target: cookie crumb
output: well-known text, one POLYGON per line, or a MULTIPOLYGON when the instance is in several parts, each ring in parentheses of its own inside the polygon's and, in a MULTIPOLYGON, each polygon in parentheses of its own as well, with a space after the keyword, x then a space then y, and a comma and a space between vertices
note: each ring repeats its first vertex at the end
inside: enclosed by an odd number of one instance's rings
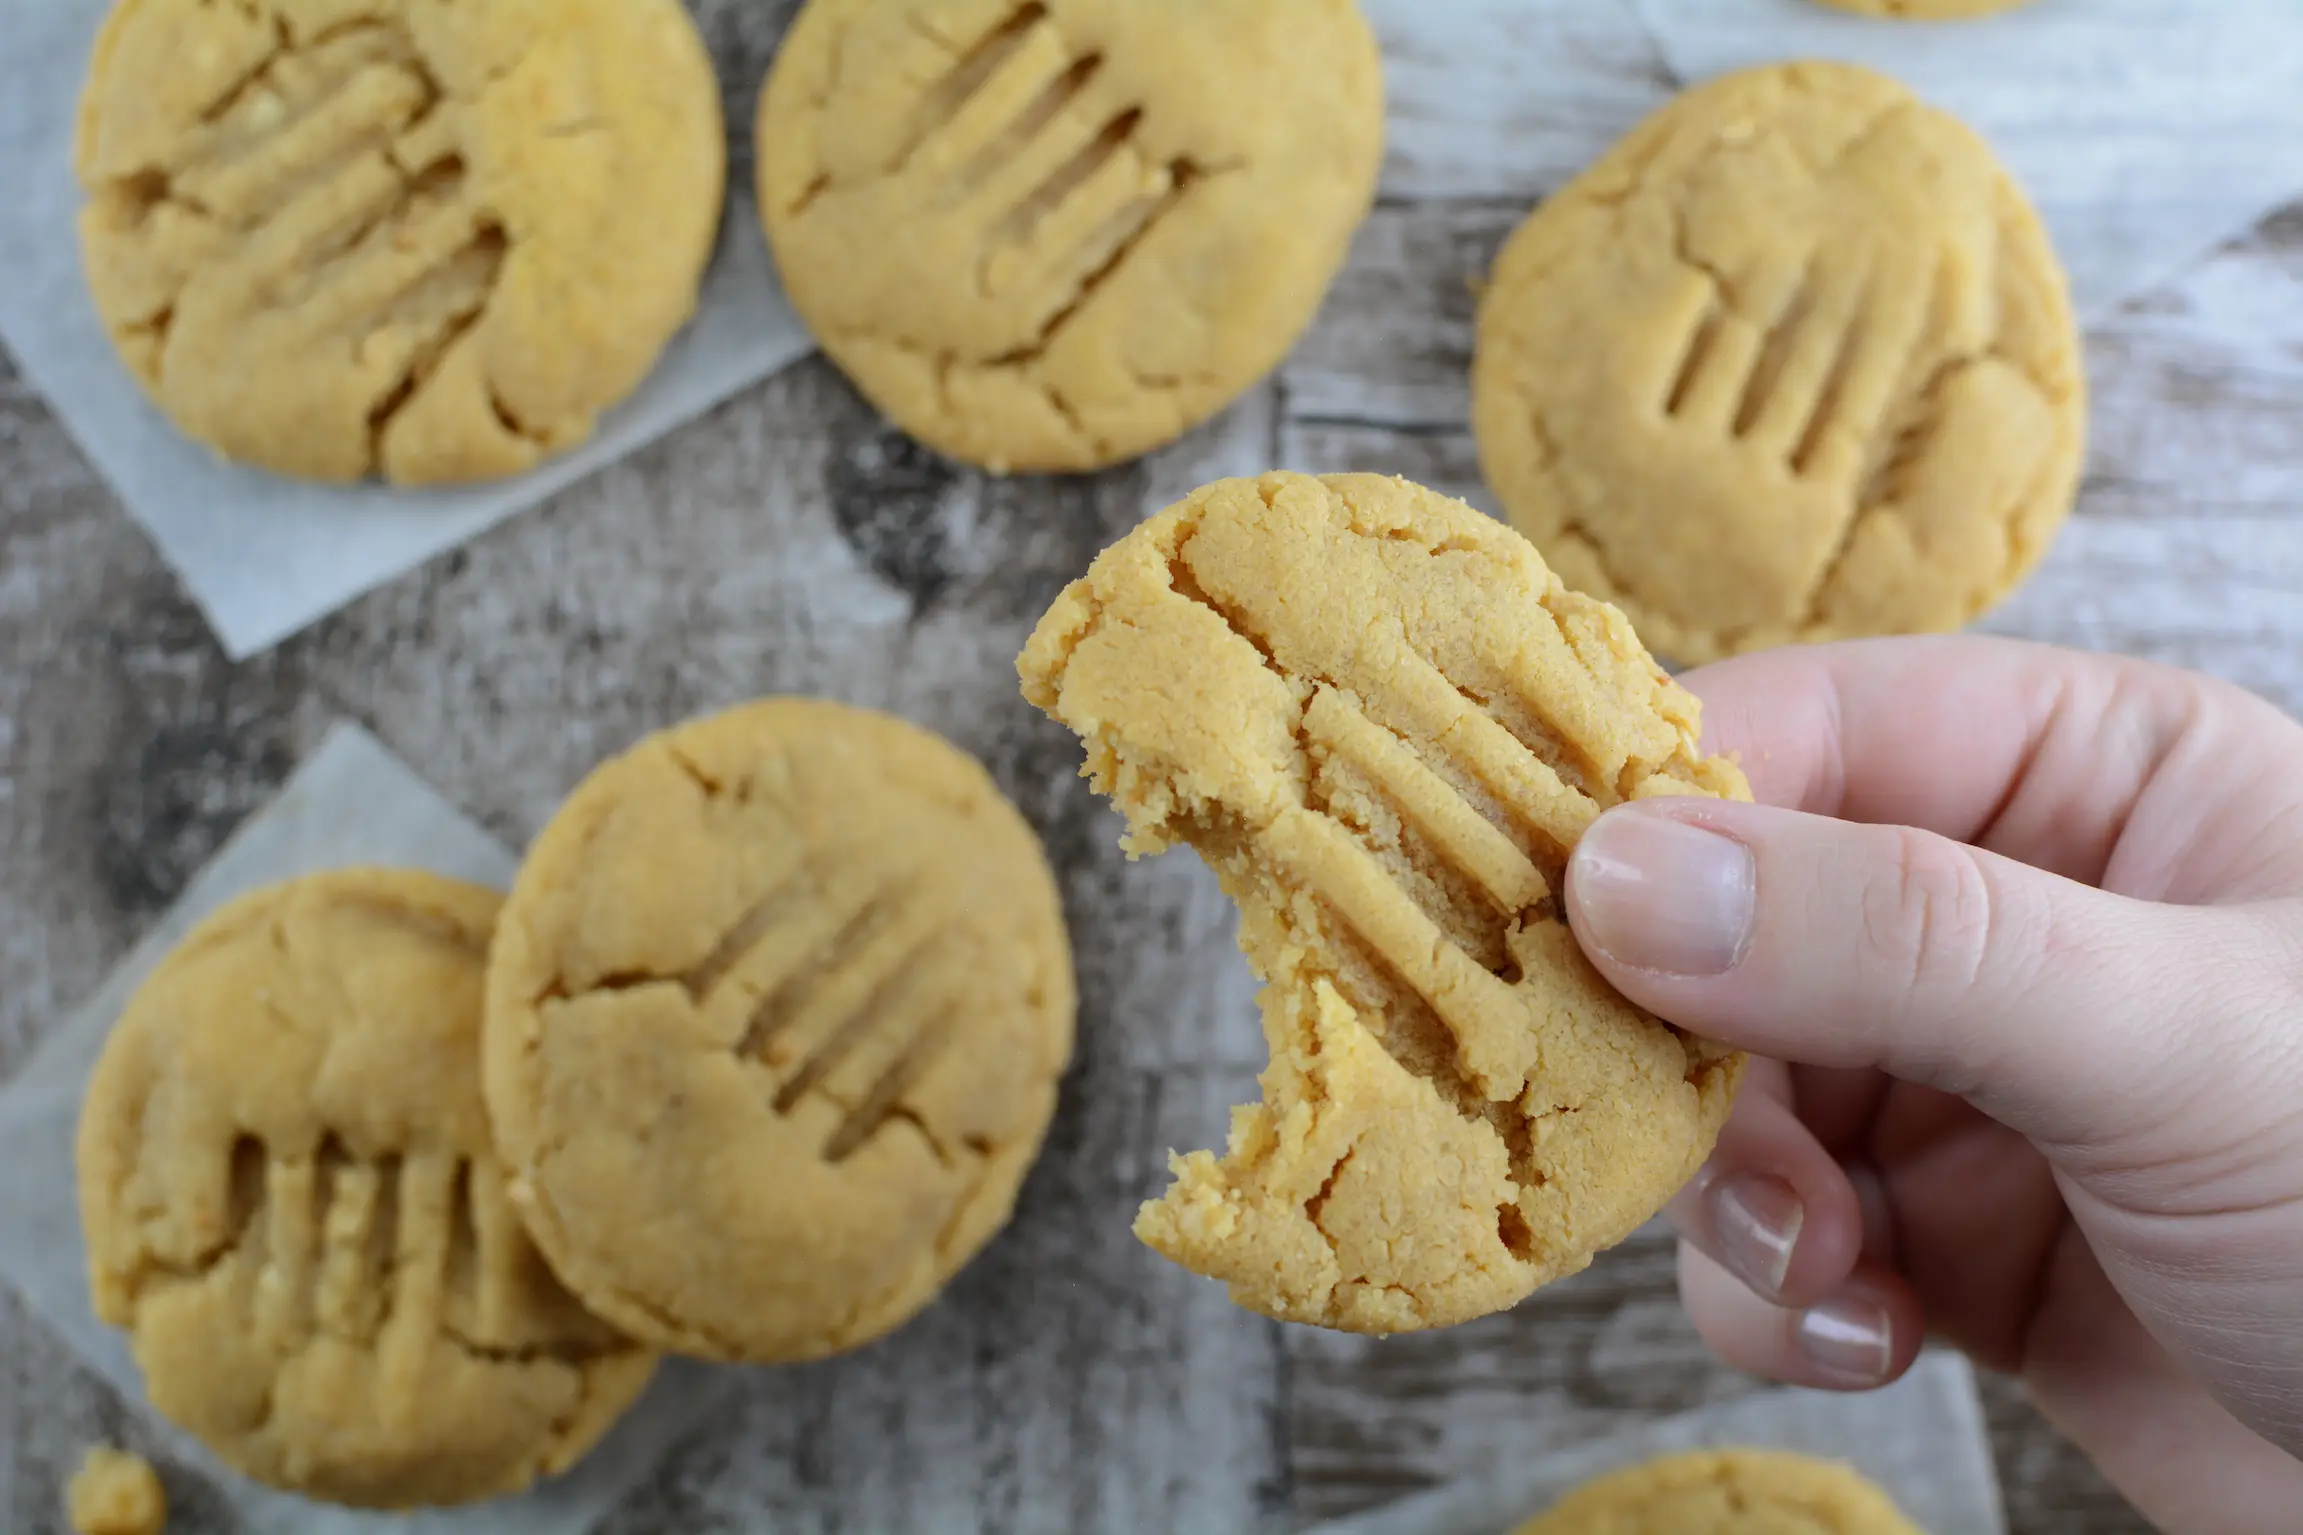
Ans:
POLYGON ((160 1535, 166 1520, 166 1497, 155 1469, 138 1454, 96 1445, 88 1450, 67 1488, 66 1503, 71 1528, 78 1535, 160 1535))

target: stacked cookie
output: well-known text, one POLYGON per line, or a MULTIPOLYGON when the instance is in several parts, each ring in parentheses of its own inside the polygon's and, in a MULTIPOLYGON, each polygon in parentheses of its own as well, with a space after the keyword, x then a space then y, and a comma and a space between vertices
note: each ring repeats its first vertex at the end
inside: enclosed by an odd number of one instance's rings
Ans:
POLYGON ((813 1358, 875 1339, 917 1312, 1005 1221, 1049 1119, 1072 1038, 1073 990, 1060 904, 1035 838, 977 764, 940 739, 891 718, 813 701, 775 698, 654 736, 593 773, 538 838, 509 898, 426 873, 368 869, 317 875, 241 898, 197 927, 142 986, 109 1037, 82 1110, 79 1189, 98 1315, 129 1330, 154 1405, 253 1478, 323 1499, 370 1506, 458 1503, 512 1491, 582 1455, 640 1393, 661 1349, 758 1364, 813 1358))
POLYGON ((1173 1188, 1141 1211, 1136 1233, 1165 1256, 1226 1282, 1236 1302, 1277 1318, 1379 1334, 1451 1325, 1510 1306, 1630 1234, 1701 1166, 1729 1109, 1744 1059, 1639 1011, 1605 985, 1577 948, 1558 897, 1569 851, 1602 809, 1659 793, 1749 797, 1734 765, 1699 754, 1699 706, 1649 659, 1620 611, 1566 589, 1521 535, 1460 503, 1395 478, 1272 474, 1206 486, 1116 543, 1048 610, 1018 662, 1026 697, 1083 737, 1088 775, 1126 817, 1131 852, 1193 846, 1241 908, 1240 944, 1265 986, 1260 1005, 1271 1058, 1260 1104, 1236 1113, 1228 1153, 1178 1158, 1173 1188))

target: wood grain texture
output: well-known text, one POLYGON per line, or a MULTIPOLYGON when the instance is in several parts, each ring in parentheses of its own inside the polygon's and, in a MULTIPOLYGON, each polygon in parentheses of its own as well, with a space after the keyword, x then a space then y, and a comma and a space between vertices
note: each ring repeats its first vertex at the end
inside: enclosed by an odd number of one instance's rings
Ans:
MULTIPOLYGON (((639 1531, 1245 1531, 1339 1513, 1476 1468, 1486 1457, 1584 1438, 1748 1388, 1706 1355, 1673 1300, 1668 1241, 1651 1232, 1517 1311, 1448 1333, 1378 1342, 1264 1324, 1136 1246, 1125 1227, 1135 1202, 1161 1186, 1166 1147, 1215 1144, 1262 1060, 1229 908, 1190 858, 1124 863, 1113 819, 1076 779, 1077 745, 1017 699, 1012 656, 1040 607, 1108 541, 1203 478, 1271 466, 1396 471, 1487 504, 1465 423, 1474 281, 1534 194, 1555 184, 1669 90, 1644 38, 1600 5, 1536 40, 1580 52, 1580 94, 1533 99, 1518 91, 1512 52, 1532 45, 1514 0, 1467 0, 1482 71, 1469 79, 1415 50, 1412 0, 1370 5, 1391 49, 1395 132, 1380 205, 1319 321, 1275 384, 1168 453, 1092 479, 996 481, 944 463, 889 429, 822 362, 805 363, 258 659, 233 667, 59 425, 0 353, 0 894, 0 1079, 119 955, 337 717, 359 719, 498 835, 521 842, 590 763, 657 725, 768 690, 816 692, 900 711, 980 753, 1043 834, 1060 869, 1082 969, 1081 1047, 1053 1136, 1013 1225, 914 1326, 854 1357, 759 1375, 733 1411, 693 1437, 608 1528, 639 1531), (1507 176, 1470 133, 1521 146, 1507 176)), ((2044 568, 1989 627, 2203 666, 2303 711, 2303 214, 2282 216, 2091 336, 2095 439, 2083 507, 2044 568)), ((135 1415, 0 1296, 0 1530, 56 1530, 62 1477, 90 1439, 142 1443, 135 1415)), ((2143 1528, 2004 1381, 1987 1395, 2014 1528, 2044 1535, 2143 1528)), ((738 177, 748 174, 750 97, 791 1, 707 0, 698 11, 722 63, 738 177)), ((166 1467, 181 1532, 231 1528, 194 1472, 166 1467)))

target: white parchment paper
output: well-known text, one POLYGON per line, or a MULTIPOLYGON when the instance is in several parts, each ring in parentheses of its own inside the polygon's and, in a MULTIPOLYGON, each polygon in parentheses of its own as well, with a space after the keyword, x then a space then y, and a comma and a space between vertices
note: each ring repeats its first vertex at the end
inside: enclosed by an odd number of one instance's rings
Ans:
MULTIPOLYGON (((121 1334, 97 1321, 90 1306, 73 1176, 73 1144, 81 1093, 113 1020, 143 975, 201 918, 248 889, 321 869, 371 862, 416 867, 502 888, 515 868, 512 856, 356 727, 337 726, 271 805, 251 817, 157 925, 74 1015, 51 1032, 21 1072, 0 1091, 0 1279, 21 1293, 31 1312, 132 1401, 142 1401, 141 1379, 121 1334)), ((201 1466, 225 1493, 246 1527, 263 1535, 570 1535, 589 1529, 657 1463, 666 1449, 734 1389, 734 1372, 668 1360, 649 1390, 597 1449, 567 1474, 517 1498, 460 1509, 391 1516, 336 1509, 265 1489, 223 1468, 196 1441, 149 1413, 175 1458, 201 1466)))
POLYGON ((2173 275, 2303 189, 2303 4, 2296 0, 2037 0, 1998 15, 1962 22, 1919 23, 1861 18, 1807 0, 1631 0, 1674 74, 1691 81, 1749 65, 1809 56, 1863 63, 1894 75, 1989 138, 2039 207, 2071 279, 2081 317, 2091 320, 2173 275))
POLYGON ((1954 1352, 1929 1352, 1896 1386, 1862 1396, 1784 1389, 1759 1392, 1561 1452, 1497 1465, 1487 1475, 1410 1497, 1343 1520, 1319 1525, 1304 1535, 1502 1535, 1596 1476, 1651 1457, 1708 1447, 1744 1446, 1790 1450, 1848 1462, 1885 1489, 1904 1513, 1930 1535, 2003 1535, 2007 1527, 1971 1366, 1954 1352))
POLYGON ((640 391, 606 416, 588 443, 516 479, 463 489, 419 492, 315 486, 229 465, 177 434, 117 359, 90 302, 80 268, 74 221, 82 199, 72 170, 71 137, 76 102, 95 32, 112 0, 0 0, 0 335, 134 518, 146 528, 235 660, 265 648, 361 594, 667 432, 813 348, 777 283, 748 189, 732 185, 716 255, 703 284, 697 315, 669 347, 640 391))

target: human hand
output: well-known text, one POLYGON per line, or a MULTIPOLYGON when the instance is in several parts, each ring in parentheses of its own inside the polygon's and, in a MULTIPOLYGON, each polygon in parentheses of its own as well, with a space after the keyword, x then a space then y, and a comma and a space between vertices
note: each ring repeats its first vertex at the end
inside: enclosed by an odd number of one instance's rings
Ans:
POLYGON ((1930 1330, 2025 1383, 2041 1407, 2150 1518, 2179 1531, 2291 1531, 2303 1515, 2303 1180, 2303 726, 2241 690, 2173 669, 1998 640, 1960 638, 1869 642, 1753 655, 1682 678, 1705 702, 1708 748, 1739 754, 1761 804, 1655 800, 1611 810, 1585 835, 1569 867, 1568 907, 1577 938, 1614 985, 1659 1016, 1755 1053, 1742 1095, 1707 1168, 1675 1203, 1684 1301, 1702 1334, 1733 1365, 1805 1385, 1862 1390, 1906 1370, 1930 1330))

